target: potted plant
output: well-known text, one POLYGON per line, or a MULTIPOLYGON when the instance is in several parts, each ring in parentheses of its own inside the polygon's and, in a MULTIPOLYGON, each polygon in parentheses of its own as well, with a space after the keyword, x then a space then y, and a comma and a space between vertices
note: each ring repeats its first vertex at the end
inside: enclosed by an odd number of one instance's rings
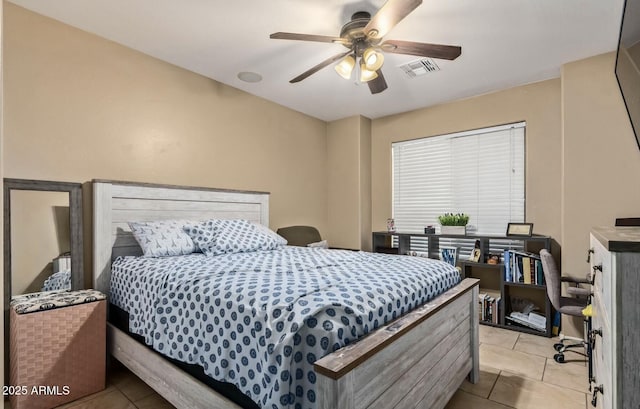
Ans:
POLYGON ((469 216, 463 213, 446 213, 438 217, 441 227, 441 234, 447 234, 466 235, 466 226, 469 220, 469 216))

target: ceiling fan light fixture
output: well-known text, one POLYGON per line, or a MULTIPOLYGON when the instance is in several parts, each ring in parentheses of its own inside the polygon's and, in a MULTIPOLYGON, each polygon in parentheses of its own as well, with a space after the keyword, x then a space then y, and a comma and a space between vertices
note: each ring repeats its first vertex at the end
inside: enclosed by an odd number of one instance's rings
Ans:
POLYGON ((364 52, 362 58, 364 62, 367 69, 374 72, 381 68, 384 62, 384 55, 372 47, 368 47, 364 52))
POLYGON ((377 78, 378 74, 374 71, 368 69, 365 64, 364 60, 361 60, 360 69, 360 82, 367 82, 377 78))
POLYGON ((339 75, 345 79, 350 80, 353 70, 355 66, 355 58, 351 55, 349 55, 344 58, 334 67, 336 71, 339 75))

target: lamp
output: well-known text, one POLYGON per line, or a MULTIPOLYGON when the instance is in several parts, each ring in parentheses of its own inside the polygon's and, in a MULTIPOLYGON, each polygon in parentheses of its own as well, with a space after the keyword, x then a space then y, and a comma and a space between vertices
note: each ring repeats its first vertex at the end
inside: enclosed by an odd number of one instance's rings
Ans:
POLYGON ((355 65, 355 59, 352 55, 348 55, 334 67, 337 73, 342 77, 347 80, 351 78, 352 72, 355 65))
POLYGON ((368 69, 363 59, 361 60, 360 69, 360 82, 367 82, 372 80, 378 77, 378 74, 374 71, 368 69))
POLYGON ((372 47, 368 47, 364 52, 362 56, 362 60, 363 60, 368 70, 372 71, 376 71, 382 67, 384 60, 384 55, 376 50, 372 47))

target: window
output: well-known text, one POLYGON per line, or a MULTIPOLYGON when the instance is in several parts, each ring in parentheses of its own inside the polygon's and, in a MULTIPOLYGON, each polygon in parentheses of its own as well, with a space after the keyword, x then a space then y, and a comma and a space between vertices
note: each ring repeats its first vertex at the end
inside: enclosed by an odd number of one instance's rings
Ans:
POLYGON ((437 217, 446 212, 464 212, 470 216, 469 229, 480 234, 505 234, 508 222, 525 222, 525 155, 524 144, 525 122, 513 124, 400 142, 392 143, 393 167, 393 214, 397 231, 422 233, 425 226, 438 224, 437 217))

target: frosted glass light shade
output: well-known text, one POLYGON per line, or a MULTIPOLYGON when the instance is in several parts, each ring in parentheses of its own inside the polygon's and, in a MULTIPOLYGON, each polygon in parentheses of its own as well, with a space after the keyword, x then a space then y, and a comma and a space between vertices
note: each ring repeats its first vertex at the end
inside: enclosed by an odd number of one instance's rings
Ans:
POLYGON ((372 80, 378 77, 378 74, 374 71, 368 69, 363 61, 360 66, 360 82, 367 82, 372 80))
POLYGON ((352 55, 348 55, 343 59, 334 67, 337 73, 342 77, 347 80, 351 78, 352 72, 355 65, 355 60, 352 55))
POLYGON ((376 71, 382 67, 384 60, 384 55, 380 52, 376 51, 374 48, 370 47, 365 50, 363 54, 362 58, 368 70, 372 71, 376 71))

